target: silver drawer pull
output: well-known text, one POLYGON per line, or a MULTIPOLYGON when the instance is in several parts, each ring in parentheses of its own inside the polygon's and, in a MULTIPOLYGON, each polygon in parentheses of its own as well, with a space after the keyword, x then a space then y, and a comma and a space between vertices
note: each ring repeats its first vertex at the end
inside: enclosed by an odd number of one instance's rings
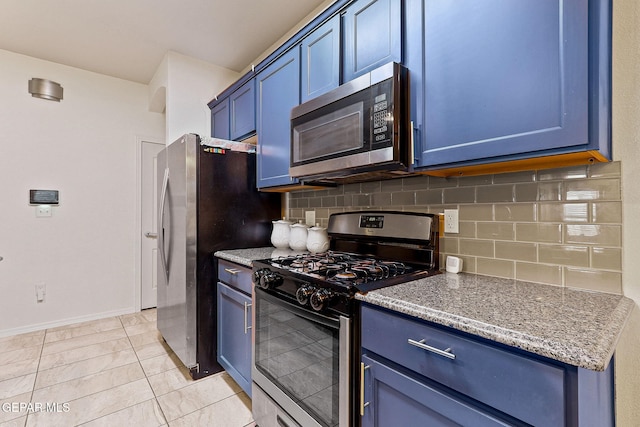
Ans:
POLYGON ((228 273, 234 275, 236 275, 241 271, 236 269, 230 268, 225 268, 224 271, 228 273))
POLYGON ((422 349, 439 355, 454 360, 456 357, 456 355, 450 352, 451 348, 448 348, 444 350, 439 349, 425 344, 425 339, 419 340, 421 341, 416 341, 412 339, 408 339, 408 344, 415 346, 422 349))

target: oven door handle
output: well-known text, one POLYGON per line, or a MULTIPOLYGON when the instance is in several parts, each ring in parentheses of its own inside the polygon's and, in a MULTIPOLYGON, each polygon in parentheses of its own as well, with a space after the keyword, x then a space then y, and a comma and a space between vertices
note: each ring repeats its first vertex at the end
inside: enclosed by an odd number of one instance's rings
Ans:
POLYGON ((264 299, 273 304, 281 306, 297 315, 313 322, 319 323, 336 330, 339 330, 340 326, 340 321, 338 317, 330 317, 320 313, 316 312, 309 308, 305 308, 273 295, 256 286, 255 291, 256 295, 264 299))

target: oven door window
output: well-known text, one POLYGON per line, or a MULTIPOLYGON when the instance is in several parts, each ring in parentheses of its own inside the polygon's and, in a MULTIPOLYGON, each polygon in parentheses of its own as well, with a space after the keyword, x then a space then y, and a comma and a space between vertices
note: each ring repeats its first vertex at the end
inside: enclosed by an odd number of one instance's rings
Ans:
POLYGON ((338 426, 339 419, 339 321, 301 308, 256 290, 255 367, 275 385, 323 426, 338 426))

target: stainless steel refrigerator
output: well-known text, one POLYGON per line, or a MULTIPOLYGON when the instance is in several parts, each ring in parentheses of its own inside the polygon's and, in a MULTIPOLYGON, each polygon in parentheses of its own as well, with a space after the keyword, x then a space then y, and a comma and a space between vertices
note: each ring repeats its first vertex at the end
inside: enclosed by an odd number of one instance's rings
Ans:
POLYGON ((158 259, 157 322, 158 328, 166 342, 189 370, 194 380, 223 370, 216 360, 217 323, 216 298, 217 269, 213 254, 216 250, 270 246, 271 221, 281 216, 280 194, 261 193, 256 190, 256 154, 204 146, 197 134, 186 134, 162 150, 158 157, 159 204, 158 213, 158 259))

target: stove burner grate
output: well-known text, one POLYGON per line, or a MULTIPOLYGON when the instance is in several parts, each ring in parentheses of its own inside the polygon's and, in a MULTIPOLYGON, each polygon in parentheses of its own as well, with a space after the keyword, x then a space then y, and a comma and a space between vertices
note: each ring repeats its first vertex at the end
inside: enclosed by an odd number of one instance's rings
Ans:
POLYGON ((408 273, 413 270, 410 266, 398 261, 379 260, 363 255, 330 251, 320 254, 308 254, 286 257, 272 260, 282 268, 290 271, 318 276, 324 280, 344 285, 351 285, 386 279, 408 273))

